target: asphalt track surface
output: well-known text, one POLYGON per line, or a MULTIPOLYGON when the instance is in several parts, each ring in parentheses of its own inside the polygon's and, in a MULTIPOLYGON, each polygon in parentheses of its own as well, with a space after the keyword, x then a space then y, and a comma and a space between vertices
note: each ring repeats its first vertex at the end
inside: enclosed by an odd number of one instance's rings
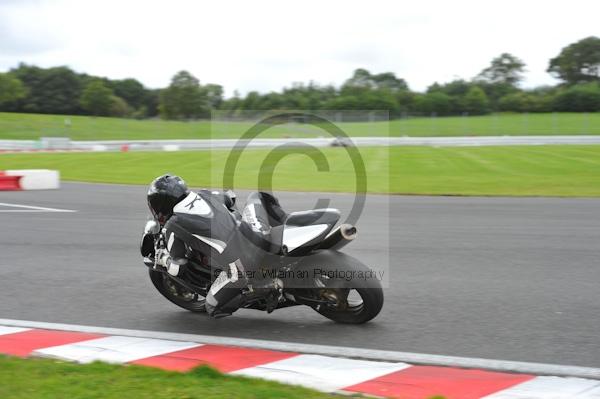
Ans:
MULTIPOLYGON (((74 213, 37 211, 0 205, 0 318, 4 318, 261 339, 460 356, 600 367, 600 199, 368 196, 365 210, 358 224, 360 236, 346 250, 376 269, 384 270, 388 279, 383 312, 372 322, 361 326, 337 325, 304 306, 267 313, 243 309, 230 317, 217 320, 182 310, 161 297, 152 286, 138 253, 139 235, 147 217, 144 187, 66 183, 59 191, 0 192, 0 203, 67 209, 74 213)), ((317 194, 278 192, 282 205, 291 211, 313 207, 317 194)), ((331 205, 347 212, 354 198, 350 195, 318 194, 332 199, 331 205)))

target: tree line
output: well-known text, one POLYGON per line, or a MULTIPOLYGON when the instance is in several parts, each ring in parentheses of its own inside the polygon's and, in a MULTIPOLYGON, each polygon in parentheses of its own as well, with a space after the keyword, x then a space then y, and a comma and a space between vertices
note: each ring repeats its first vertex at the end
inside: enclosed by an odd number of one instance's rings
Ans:
POLYGON ((600 38, 588 37, 567 46, 555 57, 550 60, 547 71, 562 82, 556 85, 525 89, 518 87, 526 70, 525 62, 512 54, 504 53, 495 58, 476 76, 469 80, 459 79, 444 83, 432 83, 425 92, 412 91, 405 80, 390 72, 375 74, 365 69, 358 69, 340 86, 297 83, 278 92, 262 93, 251 91, 242 97, 236 93, 232 98, 224 99, 222 86, 217 84, 201 84, 199 80, 187 71, 180 71, 173 77, 169 86, 163 89, 148 89, 134 78, 115 80, 75 72, 67 67, 42 68, 22 63, 6 73, 0 73, 0 111, 35 113, 132 117, 137 118, 157 117, 186 120, 209 117, 211 110, 221 110, 233 115, 250 110, 296 109, 311 110, 387 110, 392 118, 407 115, 480 115, 492 112, 549 112, 553 111, 590 112, 600 111, 600 38))

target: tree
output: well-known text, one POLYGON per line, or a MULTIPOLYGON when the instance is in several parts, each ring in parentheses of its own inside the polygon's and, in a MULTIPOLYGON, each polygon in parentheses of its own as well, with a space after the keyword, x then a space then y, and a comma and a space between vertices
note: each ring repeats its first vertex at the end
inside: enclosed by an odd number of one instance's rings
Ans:
POLYGON ((386 72, 370 76, 371 80, 375 83, 377 88, 384 88, 388 89, 392 91, 405 91, 409 89, 407 84, 405 80, 401 78, 397 78, 394 73, 390 72, 386 72))
POLYGON ((332 86, 321 86, 311 81, 307 84, 297 82, 292 84, 292 87, 284 88, 281 94, 281 107, 288 109, 302 109, 315 110, 322 109, 325 103, 337 95, 337 90, 332 86))
POLYGON ((377 90, 373 90, 369 92, 364 96, 360 97, 359 100, 360 109, 365 110, 385 110, 391 113, 396 113, 399 108, 397 100, 390 89, 379 89, 377 90))
POLYGON ((489 102, 487 97, 485 93, 481 88, 477 86, 472 86, 469 90, 464 97, 464 110, 472 115, 477 115, 484 114, 489 112, 489 102))
POLYGON ((271 92, 261 96, 257 104, 255 109, 260 110, 264 110, 281 109, 283 105, 283 99, 281 93, 271 92))
POLYGON ((530 112, 534 110, 534 101, 533 96, 523 92, 518 92, 506 95, 501 98, 498 103, 499 110, 503 111, 516 112, 530 112))
POLYGON ((557 92, 556 88, 551 86, 540 86, 529 91, 529 93, 533 102, 533 112, 550 112, 554 109, 553 106, 557 92))
POLYGON ((404 80, 396 77, 394 73, 388 72, 377 74, 372 74, 366 69, 359 68, 354 71, 353 76, 344 83, 341 90, 343 95, 359 92, 363 89, 381 89, 385 88, 394 91, 408 90, 408 86, 404 80))
POLYGON ((136 109, 146 106, 146 104, 148 97, 148 91, 138 80, 131 78, 126 79, 111 81, 107 84, 113 91, 115 95, 126 101, 128 105, 136 109))
POLYGON ((416 97, 416 93, 409 90, 405 90, 407 91, 402 91, 396 94, 396 101, 398 105, 398 110, 394 113, 390 113, 390 116, 393 117, 401 116, 406 113, 410 111, 414 104, 416 97))
POLYGON ((68 67, 57 67, 44 69, 24 64, 21 64, 10 72, 19 79, 25 86, 28 92, 27 96, 20 102, 20 111, 42 113, 71 114, 76 114, 81 113, 81 109, 79 101, 81 94, 82 84, 81 77, 68 67))
POLYGON ((325 108, 331 110, 360 110, 361 108, 359 99, 357 97, 349 95, 343 96, 338 96, 330 100, 325 103, 325 108))
POLYGON ((159 114, 160 94, 161 90, 157 89, 151 89, 153 90, 148 90, 145 105, 146 109, 145 116, 153 117, 154 116, 158 116, 159 114))
POLYGON ((444 93, 437 91, 432 92, 417 96, 415 103, 416 110, 426 115, 434 114, 440 116, 447 115, 450 113, 452 106, 452 101, 451 97, 444 93))
POLYGON ((427 89, 427 94, 439 92, 449 96, 450 102, 450 109, 449 114, 459 114, 467 111, 463 100, 471 88, 476 87, 476 84, 462 79, 458 79, 441 85, 436 82, 427 89))
POLYGON ((368 70, 359 68, 354 71, 352 77, 345 81, 340 90, 336 93, 335 89, 322 91, 321 104, 321 108, 340 110, 387 110, 391 114, 396 115, 400 113, 401 107, 399 103, 399 98, 402 98, 404 93, 408 92, 408 86, 404 80, 396 77, 394 73, 388 72, 377 74, 371 74, 368 70))
POLYGON ((187 119, 203 117, 208 117, 209 113, 209 106, 206 91, 202 89, 198 80, 193 75, 186 71, 179 71, 172 79, 170 86, 161 92, 159 109, 162 117, 168 119, 187 119))
POLYGON ((562 49, 559 55, 551 59, 547 71, 553 75, 569 84, 574 84, 583 82, 600 81, 600 38, 594 37, 588 37, 572 44, 562 49))
POLYGON ((256 110, 258 106, 259 108, 260 98, 260 94, 256 91, 250 91, 242 101, 241 105, 241 109, 246 110, 256 110))
POLYGON ((476 79, 480 79, 490 83, 502 83, 515 86, 523 79, 522 75, 525 70, 525 63, 515 56, 508 53, 504 53, 490 61, 491 65, 480 72, 476 79))
POLYGON ((427 89, 427 93, 428 92, 440 91, 450 96, 464 96, 474 84, 462 79, 458 79, 441 85, 436 82, 427 89))
POLYGON ((223 101, 223 86, 216 84, 206 84, 204 87, 204 91, 205 91, 208 103, 211 109, 218 109, 223 101))
POLYGON ((230 111, 227 114, 231 115, 236 111, 241 108, 242 104, 242 101, 239 94, 238 90, 234 90, 233 97, 229 99, 224 100, 221 104, 220 110, 230 111))
POLYGON ((485 81, 477 81, 477 85, 485 92, 492 106, 495 107, 497 106, 500 99, 508 95, 520 92, 519 88, 510 84, 502 82, 494 83, 489 82, 485 81))
POLYGON ((27 92, 22 82, 11 74, 7 73, 0 73, 0 106, 5 104, 12 103, 16 101, 25 97, 27 92))
POLYGON ((345 81, 344 86, 348 87, 365 88, 369 88, 374 85, 371 79, 371 75, 369 71, 363 68, 359 68, 354 71, 352 77, 345 81))
POLYGON ((105 86, 103 82, 99 80, 94 80, 87 85, 84 90, 81 97, 81 106, 87 111, 96 116, 106 116, 111 114, 111 108, 114 102, 112 90, 105 86))
POLYGON ((129 116, 133 114, 132 110, 128 103, 122 98, 118 96, 114 95, 111 98, 111 103, 109 111, 109 115, 112 116, 124 117, 129 116))

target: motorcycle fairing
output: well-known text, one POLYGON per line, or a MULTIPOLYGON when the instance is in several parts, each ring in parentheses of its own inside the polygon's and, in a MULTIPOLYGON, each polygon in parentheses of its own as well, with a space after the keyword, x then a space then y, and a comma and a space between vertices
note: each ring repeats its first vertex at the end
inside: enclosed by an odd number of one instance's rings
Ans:
POLYGON ((326 230, 330 230, 333 226, 326 224, 316 224, 318 225, 298 226, 294 226, 286 225, 283 231, 282 244, 286 247, 288 252, 291 252, 323 235, 326 230))
POLYGON ((305 254, 311 250, 325 238, 339 220, 340 216, 339 210, 331 208, 325 208, 306 211, 294 212, 290 213, 287 217, 284 224, 282 234, 282 247, 283 251, 291 254, 305 254))

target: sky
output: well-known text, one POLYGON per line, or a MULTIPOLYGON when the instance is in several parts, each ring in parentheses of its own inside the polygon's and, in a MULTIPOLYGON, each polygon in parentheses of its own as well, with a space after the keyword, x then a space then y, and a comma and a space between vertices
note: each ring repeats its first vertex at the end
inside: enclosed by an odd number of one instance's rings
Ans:
POLYGON ((188 70, 204 83, 222 84, 228 97, 237 89, 242 95, 254 89, 260 92, 276 91, 295 82, 309 82, 339 85, 357 68, 364 68, 374 73, 392 72, 407 81, 411 89, 421 91, 434 82, 445 82, 458 78, 470 79, 488 65, 493 58, 504 52, 515 54, 528 65, 522 87, 528 87, 557 83, 546 71, 549 59, 557 55, 566 45, 588 36, 600 36, 600 0, 517 0, 490 1, 478 0, 361 1, 313 0, 247 1, 135 0, 0 0, 0 72, 6 71, 22 62, 43 67, 67 65, 79 72, 117 79, 134 77, 150 88, 166 87, 176 72, 183 69, 188 70))

